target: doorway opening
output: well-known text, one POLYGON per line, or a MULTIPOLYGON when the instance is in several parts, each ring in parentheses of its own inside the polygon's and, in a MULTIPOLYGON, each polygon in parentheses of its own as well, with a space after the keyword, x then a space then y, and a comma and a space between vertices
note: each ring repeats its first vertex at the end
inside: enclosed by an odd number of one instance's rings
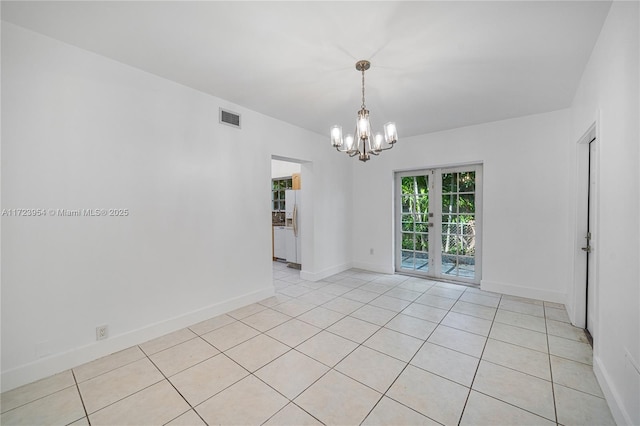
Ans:
POLYGON ((466 166, 426 169, 413 171, 397 172, 395 178, 395 266, 396 272, 466 283, 479 284, 481 277, 482 165, 468 165, 466 166))
POLYGON ((271 162, 271 211, 272 233, 272 260, 285 263, 289 268, 302 269, 302 222, 303 218, 302 209, 302 161, 273 156, 271 162))
POLYGON ((598 156, 597 122, 595 122, 578 141, 576 146, 577 158, 576 191, 576 220, 574 254, 574 289, 571 321, 577 327, 583 328, 590 344, 598 338, 598 265, 599 261, 598 244, 598 156))

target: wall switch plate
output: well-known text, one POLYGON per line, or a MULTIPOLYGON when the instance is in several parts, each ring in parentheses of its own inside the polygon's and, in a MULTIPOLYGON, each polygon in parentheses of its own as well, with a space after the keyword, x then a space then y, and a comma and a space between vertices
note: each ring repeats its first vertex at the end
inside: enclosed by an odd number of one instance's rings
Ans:
POLYGON ((96 340, 103 340, 107 338, 108 336, 108 325, 104 325, 96 327, 96 340))

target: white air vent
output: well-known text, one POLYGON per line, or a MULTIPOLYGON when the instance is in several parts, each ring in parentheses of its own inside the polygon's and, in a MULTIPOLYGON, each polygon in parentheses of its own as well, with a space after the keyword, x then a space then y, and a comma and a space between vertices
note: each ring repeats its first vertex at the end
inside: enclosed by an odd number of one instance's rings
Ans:
POLYGON ((219 111, 219 122, 233 127, 240 128, 240 114, 239 114, 220 108, 219 111))

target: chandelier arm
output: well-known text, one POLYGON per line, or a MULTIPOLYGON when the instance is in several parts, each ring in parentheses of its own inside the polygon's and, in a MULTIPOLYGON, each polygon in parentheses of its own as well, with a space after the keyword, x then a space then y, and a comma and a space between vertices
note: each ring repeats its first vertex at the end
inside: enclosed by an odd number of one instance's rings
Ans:
POLYGON ((351 156, 352 153, 356 153, 353 155, 357 155, 359 152, 359 151, 351 149, 352 150, 346 149, 341 149, 337 146, 335 147, 338 152, 345 153, 349 154, 351 156))
POLYGON ((377 151, 384 151, 392 149, 395 145, 395 142, 394 144, 390 144, 390 146, 386 148, 381 148, 377 151))

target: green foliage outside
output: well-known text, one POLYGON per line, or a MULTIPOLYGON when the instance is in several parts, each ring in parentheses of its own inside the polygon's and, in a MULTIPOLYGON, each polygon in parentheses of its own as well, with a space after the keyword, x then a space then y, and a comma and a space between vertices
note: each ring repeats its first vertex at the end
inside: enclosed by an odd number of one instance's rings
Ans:
POLYGON ((429 219, 428 215, 429 207, 429 176, 408 176, 401 179, 402 189, 402 250, 428 251, 428 225, 429 219), (414 234, 415 236, 415 247, 414 244, 414 234))
MULTIPOLYGON (((473 256, 475 252, 475 172, 442 174, 442 252, 445 254, 473 256)), ((402 250, 428 252, 429 215, 429 176, 409 176, 401 178, 402 228, 402 250)))
POLYGON ((272 179, 272 211, 285 211, 285 190, 292 188, 292 178, 286 178, 284 179, 272 179))

